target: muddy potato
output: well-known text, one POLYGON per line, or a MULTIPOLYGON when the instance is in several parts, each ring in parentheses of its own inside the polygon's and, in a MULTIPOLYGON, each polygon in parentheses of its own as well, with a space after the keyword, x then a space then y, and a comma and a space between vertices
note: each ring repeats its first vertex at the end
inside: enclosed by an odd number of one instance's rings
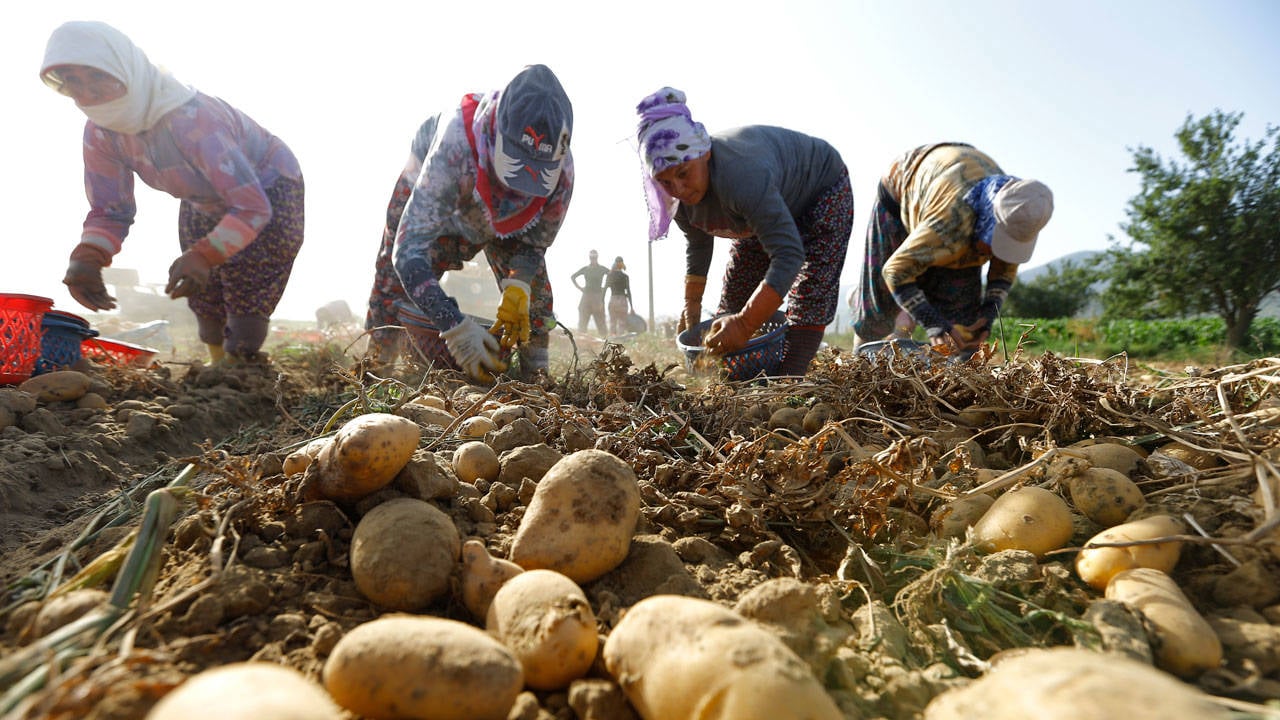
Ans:
POLYGON ((1191 448, 1177 442, 1170 442, 1156 449, 1156 452, 1181 461, 1197 470, 1209 470, 1224 464, 1222 456, 1211 451, 1191 448))
POLYGON ((1064 547, 1070 539, 1073 531, 1070 510, 1065 501, 1055 493, 1038 487, 1024 486, 1006 492, 998 497, 991 506, 973 526, 973 537, 976 546, 990 552, 1012 549, 1026 550, 1042 558, 1046 552, 1064 547))
POLYGON ((350 562, 352 577, 361 593, 378 605, 395 610, 412 611, 421 609, 448 592, 450 579, 459 558, 461 539, 450 517, 426 501, 409 498, 397 498, 376 506, 359 521, 351 541, 350 562))
POLYGON ((506 581, 524 572, 523 568, 510 561, 493 557, 481 541, 473 539, 463 543, 462 548, 461 591, 463 603, 477 620, 487 619, 488 610, 494 596, 506 581))
POLYGON ((1157 666, 1179 676, 1190 677, 1219 666, 1223 657, 1222 645, 1214 630, 1165 572, 1150 568, 1136 568, 1116 573, 1106 586, 1105 594, 1107 598, 1122 602, 1141 612, 1151 625, 1158 640, 1153 646, 1157 666))
POLYGON ((631 467, 612 454, 601 450, 587 449, 570 454, 557 461, 541 478, 513 539, 509 559, 527 570, 552 569, 579 583, 589 582, 615 568, 626 558, 639 514, 640 496, 637 478, 631 467))
POLYGON ((486 630, 512 651, 521 663, 527 687, 537 690, 556 690, 566 688, 572 681, 585 676, 596 656, 599 642, 596 619, 589 602, 580 587, 566 576, 552 570, 531 570, 516 575, 500 586, 487 610, 486 630))
POLYGON ((501 466, 496 452, 482 441, 477 440, 464 443, 455 450, 452 457, 452 463, 455 473, 461 482, 473 483, 479 479, 492 481, 497 479, 501 466))
POLYGON ((449 411, 448 402, 443 398, 429 394, 423 394, 414 398, 410 403, 435 408, 439 410, 449 411))
POLYGON ((768 425, 769 430, 786 430, 797 436, 804 436, 804 426, 805 412, 802 408, 782 407, 773 411, 769 418, 768 425))
POLYGON ((964 538, 967 529, 976 523, 991 507, 996 500, 991 496, 986 494, 980 494, 961 498, 947 503, 930 516, 930 527, 939 538, 964 538))
POLYGON ((146 716, 147 720, 261 720, 265 718, 276 720, 340 720, 342 712, 322 686, 292 668, 268 662, 253 661, 230 664, 206 670, 190 678, 162 698, 146 716))
POLYGON ((389 615, 357 626, 338 641, 325 663, 322 673, 323 683, 336 702, 354 714, 368 718, 407 718, 415 720, 504 720, 524 683, 520 664, 510 650, 479 628, 454 620, 428 616, 389 615))
POLYGON ((1089 585, 1099 590, 1105 590, 1112 578, 1121 571, 1137 568, 1149 568, 1165 572, 1171 572, 1179 560, 1182 543, 1178 541, 1115 547, 1090 547, 1098 543, 1112 543, 1151 540, 1183 534, 1185 528, 1180 520, 1168 515, 1154 515, 1114 526, 1099 533, 1088 541, 1077 557, 1075 564, 1078 576, 1089 585))
POLYGON ((1072 450, 1085 454, 1093 467, 1102 467, 1112 469, 1129 477, 1143 465, 1144 459, 1143 455, 1129 446, 1113 442, 1100 442, 1081 446, 1073 446, 1072 450))
POLYGON ((462 437, 473 438, 482 438, 488 433, 497 428, 497 426, 491 418, 481 415, 476 415, 465 420, 460 424, 457 430, 457 434, 462 437))
POLYGON ((604 643, 603 663, 644 720, 691 718, 702 720, 775 720, 779 719, 838 720, 843 716, 805 662, 776 635, 743 616, 712 601, 673 595, 654 595, 640 601, 628 609, 604 643))
POLYGON ((811 435, 822 429, 827 423, 838 419, 839 412, 834 406, 828 403, 820 402, 815 404, 805 412, 802 423, 802 429, 806 435, 811 435))
POLYGON ((18 390, 34 396, 41 402, 52 402, 77 400, 88 392, 92 380, 88 375, 72 370, 58 370, 35 376, 23 382, 18 386, 18 390))
POLYGON ((1126 475, 1106 467, 1090 467, 1082 473, 1067 480, 1072 504, 1084 515, 1094 522, 1105 527, 1111 527, 1122 523, 1137 509, 1146 503, 1141 489, 1126 475))
POLYGON ((303 472, 314 460, 326 444, 333 441, 332 435, 313 439, 305 445, 287 455, 282 465, 282 471, 287 477, 303 472))
POLYGON ((503 405, 494 409, 490 417, 496 427, 504 427, 517 419, 524 418, 536 422, 538 418, 536 412, 531 408, 521 405, 503 405))
POLYGON ((925 707, 922 720, 1226 720, 1234 715, 1208 694, 1149 665, 1123 656, 1069 647, 1023 648, 1019 653, 994 663, 992 668, 976 680, 938 695, 925 707))
POLYGON ((92 588, 83 588, 50 597, 42 603, 35 618, 34 629, 35 636, 42 637, 82 617, 91 611, 105 604, 109 599, 109 594, 103 590, 92 588))
POLYGON ((333 437, 333 442, 325 445, 317 455, 314 463, 319 466, 319 489, 324 496, 336 500, 356 500, 386 486, 409 461, 417 447, 421 437, 420 426, 409 419, 385 413, 371 413, 358 416, 345 424, 333 437))
POLYGON ((455 415, 450 411, 432 406, 414 403, 410 402, 394 410, 396 415, 410 420, 421 426, 436 426, 442 428, 446 428, 452 425, 456 419, 455 415))

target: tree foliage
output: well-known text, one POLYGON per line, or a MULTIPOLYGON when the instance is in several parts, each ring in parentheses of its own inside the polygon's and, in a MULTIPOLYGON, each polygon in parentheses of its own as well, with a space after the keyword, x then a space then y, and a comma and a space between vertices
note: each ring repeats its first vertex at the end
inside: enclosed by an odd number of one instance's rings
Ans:
POLYGON ((1055 266, 1048 266, 1042 274, 1029 281, 1015 283, 1010 292, 1007 303, 1002 311, 1005 315, 1013 317, 1055 318, 1067 318, 1075 316, 1083 310, 1096 294, 1092 287, 1098 278, 1098 273, 1089 266, 1067 261, 1055 266))
POLYGON ((1189 116, 1175 135, 1182 159, 1165 159, 1146 146, 1135 149, 1133 171, 1141 176, 1141 192, 1129 201, 1125 230, 1133 244, 1125 248, 1114 242, 1105 260, 1109 283, 1101 298, 1105 317, 1155 318, 1205 313, 1221 316, 1227 327, 1227 344, 1238 348, 1248 342, 1249 329, 1265 296, 1280 289, 1280 127, 1267 126, 1263 140, 1237 142, 1234 134, 1243 114, 1217 111, 1197 120, 1189 116))

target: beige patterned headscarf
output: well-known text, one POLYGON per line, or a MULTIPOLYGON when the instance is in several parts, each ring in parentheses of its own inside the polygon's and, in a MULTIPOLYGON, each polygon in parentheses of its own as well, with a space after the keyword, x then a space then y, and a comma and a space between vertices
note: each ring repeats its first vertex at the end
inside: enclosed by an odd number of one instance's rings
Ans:
POLYGON ((60 26, 50 35, 40 73, 42 80, 55 89, 59 89, 59 82, 49 73, 52 68, 63 65, 79 65, 91 67, 109 73, 121 81, 127 88, 126 94, 117 100, 88 107, 77 105, 95 124, 113 131, 129 134, 136 134, 152 128, 165 114, 187 102, 195 96, 196 90, 181 83, 170 74, 151 63, 145 53, 120 31, 105 23, 94 21, 71 21, 60 26))

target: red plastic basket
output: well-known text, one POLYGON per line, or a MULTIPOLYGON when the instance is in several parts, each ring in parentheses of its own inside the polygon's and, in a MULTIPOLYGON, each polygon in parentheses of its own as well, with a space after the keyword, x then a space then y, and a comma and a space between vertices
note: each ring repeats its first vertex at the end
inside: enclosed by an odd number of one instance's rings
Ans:
POLYGON ((52 308, 53 300, 45 297, 21 294, 0 293, 0 384, 17 384, 29 379, 41 354, 42 322, 44 314, 52 308))
POLYGON ((81 351, 82 356, 98 363, 110 365, 144 367, 148 366, 154 358, 158 351, 154 349, 108 338, 99 337, 82 340, 81 351))

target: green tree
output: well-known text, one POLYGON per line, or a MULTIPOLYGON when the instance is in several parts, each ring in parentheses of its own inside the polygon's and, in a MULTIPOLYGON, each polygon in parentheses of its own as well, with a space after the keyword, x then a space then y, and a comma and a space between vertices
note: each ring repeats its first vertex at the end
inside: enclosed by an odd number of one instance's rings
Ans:
POLYGON ((1175 135, 1184 160, 1165 159, 1149 148, 1140 146, 1134 153, 1133 171, 1141 176, 1141 192, 1130 200, 1126 213, 1130 222, 1121 226, 1133 243, 1123 248, 1113 238, 1104 263, 1109 282, 1102 295, 1105 316, 1147 318, 1209 313, 1224 319, 1227 344, 1238 349, 1248 342, 1249 330, 1264 297, 1280 288, 1280 127, 1267 126, 1262 141, 1237 143, 1234 133, 1243 115, 1216 111, 1198 120, 1189 116, 1175 135))
POLYGON ((1008 300, 1002 312, 1005 316, 1025 318, 1070 318, 1081 312, 1096 294, 1092 287, 1098 278, 1098 272, 1086 265, 1078 265, 1072 261, 1065 261, 1059 265, 1046 267, 1045 271, 1030 281, 1015 283, 1010 291, 1008 300))

